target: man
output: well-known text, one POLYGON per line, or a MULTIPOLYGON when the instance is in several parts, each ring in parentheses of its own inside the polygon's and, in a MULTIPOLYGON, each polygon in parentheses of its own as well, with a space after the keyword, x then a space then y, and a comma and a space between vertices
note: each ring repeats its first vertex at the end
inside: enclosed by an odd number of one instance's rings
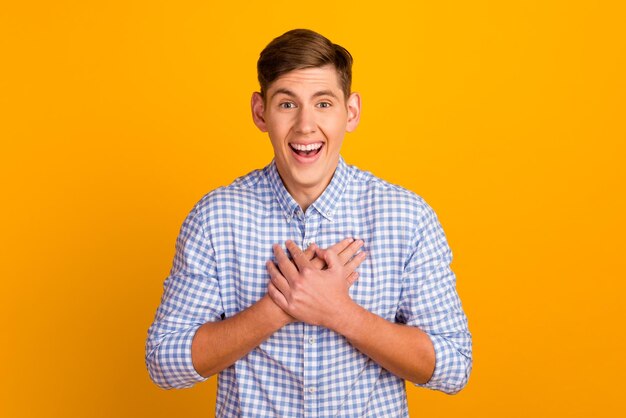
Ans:
POLYGON ((350 416, 395 417, 408 416, 404 380, 453 394, 466 384, 471 368, 471 339, 455 286, 455 278, 449 267, 452 257, 442 230, 432 209, 418 196, 346 164, 339 155, 344 135, 359 124, 361 98, 350 90, 352 57, 345 49, 309 30, 292 30, 273 40, 262 52, 257 65, 261 92, 253 94, 251 106, 255 125, 270 136, 275 158, 270 164, 208 194, 194 207, 182 226, 171 273, 165 283, 163 297, 148 337, 145 357, 152 380, 163 388, 188 387, 219 372, 216 412, 217 417, 295 417, 350 416))

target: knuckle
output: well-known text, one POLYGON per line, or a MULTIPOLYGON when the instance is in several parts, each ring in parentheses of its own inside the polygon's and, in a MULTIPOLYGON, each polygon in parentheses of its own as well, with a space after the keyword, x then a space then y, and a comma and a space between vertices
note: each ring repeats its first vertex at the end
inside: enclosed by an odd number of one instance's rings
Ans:
POLYGON ((290 286, 294 291, 296 291, 301 288, 302 283, 302 279, 301 276, 296 276, 292 278, 289 280, 290 286))
POLYGON ((309 266, 303 266, 300 272, 303 277, 308 277, 312 274, 314 270, 309 266))
POLYGON ((271 295, 269 296, 275 297, 278 291, 277 290, 274 286, 275 285, 270 284, 270 286, 268 286, 268 293, 271 295))
POLYGON ((303 302, 301 295, 297 294, 299 295, 294 295, 291 297, 290 304, 294 309, 298 309, 302 306, 303 302))

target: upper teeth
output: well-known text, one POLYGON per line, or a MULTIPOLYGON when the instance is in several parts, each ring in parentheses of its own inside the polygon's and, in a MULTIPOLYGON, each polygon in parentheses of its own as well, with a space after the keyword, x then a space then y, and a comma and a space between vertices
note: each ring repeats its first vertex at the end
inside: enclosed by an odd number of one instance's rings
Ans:
POLYGON ((300 144, 291 144, 293 148, 299 151, 310 151, 319 149, 322 145, 322 143, 316 143, 314 144, 310 144, 306 145, 300 144))

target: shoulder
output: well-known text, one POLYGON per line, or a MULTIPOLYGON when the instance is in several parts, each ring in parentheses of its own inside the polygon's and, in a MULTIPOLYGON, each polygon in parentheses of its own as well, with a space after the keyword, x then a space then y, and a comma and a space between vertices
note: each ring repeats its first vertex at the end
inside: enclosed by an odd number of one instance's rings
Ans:
POLYGON ((360 169, 355 166, 349 166, 352 172, 351 189, 353 199, 364 199, 374 207, 383 208, 390 213, 397 213, 412 219, 416 222, 422 222, 427 219, 435 216, 434 211, 424 199, 416 193, 399 185, 393 184, 376 176, 370 172, 360 169))
POLYGON ((416 248, 423 243, 427 246, 437 245, 449 252, 444 232, 438 217, 433 208, 420 196, 412 191, 381 179, 369 172, 353 167, 354 172, 353 179, 354 185, 352 189, 358 191, 351 198, 355 206, 361 205, 366 208, 364 212, 367 220, 384 228, 389 226, 395 229, 399 234, 403 234, 406 240, 411 243, 410 248, 416 248))
POLYGON ((240 213, 252 212, 260 206, 266 205, 271 192, 266 178, 264 169, 258 169, 236 179, 229 185, 220 187, 211 191, 205 195, 197 203, 191 211, 205 223, 210 219, 228 217, 240 213))

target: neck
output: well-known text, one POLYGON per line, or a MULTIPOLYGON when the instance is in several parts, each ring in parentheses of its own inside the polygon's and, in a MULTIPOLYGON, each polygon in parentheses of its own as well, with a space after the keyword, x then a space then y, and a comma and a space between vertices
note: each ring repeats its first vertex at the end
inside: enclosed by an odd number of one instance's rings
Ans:
POLYGON ((289 169, 283 169, 279 161, 275 162, 278 173, 285 188, 304 212, 321 196, 330 183, 338 166, 338 159, 332 170, 324 170, 324 174, 320 177, 315 176, 315 172, 308 176, 307 175, 293 176, 289 169), (299 177, 302 177, 299 182, 298 179, 299 177), (310 179, 310 183, 305 181, 310 179))
POLYGON ((295 188, 286 187, 288 191, 301 208, 304 213, 312 203, 316 201, 319 196, 321 196, 327 185, 322 188, 313 188, 309 189, 295 188))
POLYGON ((309 206, 320 197, 330 183, 332 178, 333 178, 334 172, 326 179, 319 183, 311 185, 296 184, 292 182, 286 181, 279 171, 279 175, 281 178, 283 184, 289 193, 291 195, 305 213, 309 206))

